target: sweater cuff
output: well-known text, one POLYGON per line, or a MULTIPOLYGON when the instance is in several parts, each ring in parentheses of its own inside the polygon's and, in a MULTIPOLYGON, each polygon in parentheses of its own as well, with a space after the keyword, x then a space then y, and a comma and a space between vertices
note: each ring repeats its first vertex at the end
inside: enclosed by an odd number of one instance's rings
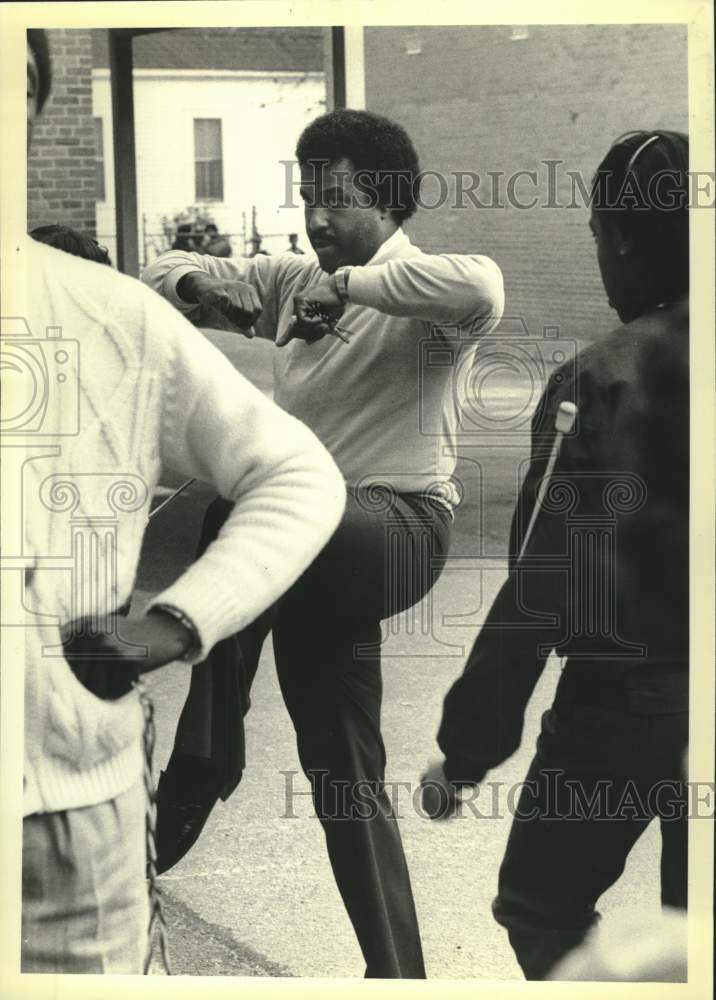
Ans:
POLYGON ((374 287, 376 281, 380 281, 380 276, 374 267, 367 266, 355 266, 351 267, 347 282, 348 304, 354 304, 372 308, 376 297, 374 287))
POLYGON ((198 303, 188 303, 179 297, 177 290, 177 286, 179 282, 185 275, 193 273, 206 273, 194 265, 184 264, 172 268, 163 279, 161 290, 163 297, 173 305, 179 311, 185 314, 198 308, 198 303))
POLYGON ((217 588, 197 586, 195 581, 184 582, 182 577, 167 589, 154 597, 147 607, 147 611, 158 605, 171 605, 185 614, 195 626, 198 642, 182 660, 191 664, 203 662, 216 644, 227 635, 227 622, 231 622, 234 627, 230 631, 240 631, 249 621, 236 621, 236 598, 227 601, 224 593, 217 588))

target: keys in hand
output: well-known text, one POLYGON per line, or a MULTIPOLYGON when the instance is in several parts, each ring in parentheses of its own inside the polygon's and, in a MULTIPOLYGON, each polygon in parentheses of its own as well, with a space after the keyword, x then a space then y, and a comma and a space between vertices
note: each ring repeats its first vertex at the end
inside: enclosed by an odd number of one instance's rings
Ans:
MULTIPOLYGON (((186 302, 199 304, 208 310, 217 311, 248 337, 254 337, 254 332, 251 328, 261 314, 262 309, 258 294, 252 285, 241 281, 214 278, 200 270, 183 275, 177 284, 177 292, 180 298, 186 302)), ((294 297, 294 316, 290 325, 276 340, 277 346, 282 347, 293 339, 301 339, 310 345, 329 334, 337 337, 346 343, 350 342, 350 332, 338 324, 345 307, 337 295, 330 281, 322 279, 303 294, 294 297)))
POLYGON ((338 324, 346 304, 339 299, 330 280, 323 279, 307 290, 305 294, 294 296, 294 315, 291 324, 283 334, 276 339, 277 346, 283 346, 293 339, 301 339, 310 345, 327 335, 336 336, 345 343, 350 343, 351 333, 338 324))
POLYGON ((314 343, 327 335, 334 335, 346 343, 350 343, 350 332, 338 325, 337 318, 333 317, 318 304, 309 301, 301 304, 299 314, 293 316, 291 324, 283 334, 276 339, 277 346, 283 346, 293 339, 302 339, 308 344, 314 343))

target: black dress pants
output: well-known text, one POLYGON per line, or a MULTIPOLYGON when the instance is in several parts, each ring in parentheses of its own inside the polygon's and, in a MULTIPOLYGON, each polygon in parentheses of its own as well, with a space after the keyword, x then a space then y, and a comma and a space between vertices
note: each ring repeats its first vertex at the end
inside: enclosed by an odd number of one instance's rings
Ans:
MULTIPOLYGON (((272 631, 277 672, 283 696, 295 728, 300 763, 311 783, 315 810, 322 823, 332 870, 367 964, 366 976, 386 978, 425 978, 425 971, 413 896, 398 826, 384 788, 385 751, 380 728, 382 688, 380 653, 381 620, 412 606, 430 590, 442 568, 448 551, 451 516, 439 503, 421 496, 377 490, 350 490, 344 519, 326 547, 289 591, 240 635, 218 643, 206 663, 194 667, 191 689, 177 730, 176 749, 191 753, 205 716, 195 705, 210 705, 212 760, 220 767, 224 799, 236 786, 244 766, 242 718, 249 706, 249 694, 264 639, 272 631)), ((217 499, 207 510, 201 545, 206 547, 230 512, 230 503, 217 499)))
POLYGON ((580 942, 599 916, 595 908, 598 898, 619 879, 631 849, 653 819, 661 821, 661 896, 663 905, 687 908, 687 792, 684 771, 684 756, 688 742, 687 670, 669 677, 659 697, 657 670, 649 692, 642 682, 620 690, 602 687, 600 699, 592 697, 593 691, 582 690, 573 670, 559 685, 553 707, 544 713, 536 752, 521 791, 499 877, 498 894, 493 904, 493 915, 508 931, 510 941, 526 979, 543 979, 555 963, 580 942))

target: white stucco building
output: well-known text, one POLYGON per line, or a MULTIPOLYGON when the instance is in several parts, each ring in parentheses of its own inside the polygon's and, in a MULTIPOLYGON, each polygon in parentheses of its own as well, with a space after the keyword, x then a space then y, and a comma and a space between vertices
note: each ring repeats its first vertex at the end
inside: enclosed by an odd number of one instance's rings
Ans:
MULTIPOLYGON (((265 250, 275 253, 288 248, 287 233, 299 233, 299 245, 308 250, 296 185, 289 200, 296 207, 285 207, 289 168, 281 161, 292 161, 297 138, 305 125, 326 109, 322 29, 216 29, 166 32, 138 38, 135 43, 134 88, 140 261, 144 263, 165 247, 162 222, 195 205, 212 217, 221 232, 231 234, 234 253, 244 253, 243 234, 250 238, 253 208, 265 250)), ((96 132, 98 196, 96 210, 98 240, 115 253, 115 225, 111 93, 103 33, 97 31, 93 54, 92 95, 96 132)))

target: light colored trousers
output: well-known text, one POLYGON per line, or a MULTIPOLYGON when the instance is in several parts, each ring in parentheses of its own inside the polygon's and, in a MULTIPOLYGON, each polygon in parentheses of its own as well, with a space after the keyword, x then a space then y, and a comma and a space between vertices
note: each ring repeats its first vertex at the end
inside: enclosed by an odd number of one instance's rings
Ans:
POLYGON ((30 815, 23 820, 22 973, 91 973, 142 974, 147 941, 148 901, 145 874, 144 788, 140 780, 131 789, 109 801, 78 809, 30 815))

